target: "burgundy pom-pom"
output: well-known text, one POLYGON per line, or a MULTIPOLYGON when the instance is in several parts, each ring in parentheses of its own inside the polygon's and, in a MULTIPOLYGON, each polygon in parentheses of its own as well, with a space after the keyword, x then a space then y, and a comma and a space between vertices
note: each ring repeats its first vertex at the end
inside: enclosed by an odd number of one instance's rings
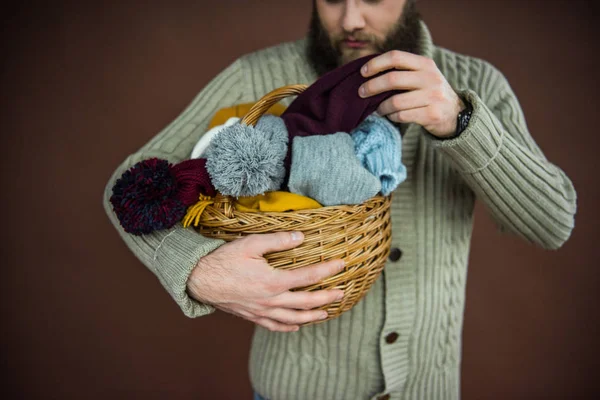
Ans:
POLYGON ((113 188, 113 193, 110 199, 116 214, 125 231, 137 235, 146 234, 155 230, 168 229, 182 219, 186 211, 186 206, 180 199, 178 195, 178 185, 176 177, 171 170, 171 166, 167 161, 154 158, 139 162, 121 176, 116 182, 113 188))

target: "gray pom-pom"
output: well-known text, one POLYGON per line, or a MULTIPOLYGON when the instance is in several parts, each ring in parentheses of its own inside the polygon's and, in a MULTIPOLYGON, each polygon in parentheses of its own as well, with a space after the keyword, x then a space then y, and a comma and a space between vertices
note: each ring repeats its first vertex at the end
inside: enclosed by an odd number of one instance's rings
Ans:
POLYGON ((223 129, 211 142, 206 153, 206 167, 215 188, 222 194, 236 197, 261 195, 268 191, 275 191, 280 189, 286 174, 284 163, 284 159, 287 153, 288 137, 284 122, 280 117, 265 115, 259 121, 256 128, 239 123, 223 129))

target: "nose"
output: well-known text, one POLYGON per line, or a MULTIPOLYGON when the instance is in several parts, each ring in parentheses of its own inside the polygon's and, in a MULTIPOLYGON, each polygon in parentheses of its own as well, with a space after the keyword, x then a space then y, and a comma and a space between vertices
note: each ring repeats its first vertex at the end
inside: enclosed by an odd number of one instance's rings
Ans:
POLYGON ((347 0, 345 3, 344 12, 342 22, 342 26, 345 32, 352 32, 364 28, 365 22, 360 5, 358 4, 362 0, 347 0))

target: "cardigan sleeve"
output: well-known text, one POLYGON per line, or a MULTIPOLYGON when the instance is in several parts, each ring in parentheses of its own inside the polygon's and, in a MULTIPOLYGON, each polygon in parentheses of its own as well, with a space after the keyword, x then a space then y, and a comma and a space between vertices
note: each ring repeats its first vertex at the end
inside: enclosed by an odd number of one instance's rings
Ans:
POLYGON ((569 238, 574 227, 574 216, 576 212, 576 193, 572 182, 560 168, 548 161, 528 131, 523 113, 518 101, 508 82, 501 72, 487 63, 486 80, 482 85, 481 93, 486 93, 486 101, 482 100, 479 94, 470 89, 457 91, 459 95, 473 105, 473 113, 468 126, 458 137, 448 140, 430 139, 434 147, 448 157, 478 198, 483 201, 501 230, 511 232, 544 248, 557 250, 569 238))
POLYGON ((211 305, 199 303, 186 293, 188 278, 200 258, 222 245, 224 241, 203 237, 191 228, 184 229, 180 223, 168 230, 158 231, 146 235, 138 236, 126 233, 121 226, 113 210, 109 199, 115 182, 123 173, 139 161, 154 157, 165 159, 173 164, 189 158, 194 145, 205 131, 211 118, 219 108, 233 105, 248 100, 243 97, 248 93, 244 85, 242 66, 242 60, 236 60, 206 85, 179 116, 135 153, 130 155, 117 167, 105 187, 103 202, 106 213, 123 240, 136 257, 152 272, 179 306, 187 317, 196 317, 212 313, 216 310, 211 305))

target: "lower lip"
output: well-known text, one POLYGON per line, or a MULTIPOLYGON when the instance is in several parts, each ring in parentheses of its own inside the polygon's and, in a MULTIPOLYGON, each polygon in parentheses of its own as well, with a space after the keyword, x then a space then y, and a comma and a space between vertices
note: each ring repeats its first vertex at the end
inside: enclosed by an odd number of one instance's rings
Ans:
POLYGON ((367 42, 353 41, 344 41, 345 45, 351 48, 363 48, 367 46, 367 42))

